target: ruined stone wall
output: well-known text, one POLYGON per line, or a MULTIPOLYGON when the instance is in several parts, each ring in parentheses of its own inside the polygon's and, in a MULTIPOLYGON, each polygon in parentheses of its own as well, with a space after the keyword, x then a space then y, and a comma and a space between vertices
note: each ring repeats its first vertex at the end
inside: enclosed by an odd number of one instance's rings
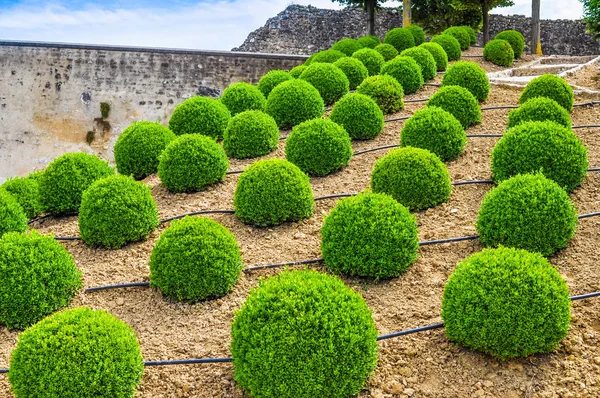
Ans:
POLYGON ((166 124, 174 107, 185 99, 196 94, 218 96, 221 89, 236 81, 257 82, 261 76, 272 69, 289 69, 303 62, 306 57, 266 54, 248 54, 228 52, 175 50, 37 43, 0 42, 0 181, 10 176, 26 174, 34 169, 42 168, 55 157, 66 152, 80 150, 98 154, 105 159, 112 159, 112 148, 119 133, 132 122, 138 120, 153 120, 166 124), (102 101, 110 105, 110 112, 107 118, 102 118, 100 108, 102 101))

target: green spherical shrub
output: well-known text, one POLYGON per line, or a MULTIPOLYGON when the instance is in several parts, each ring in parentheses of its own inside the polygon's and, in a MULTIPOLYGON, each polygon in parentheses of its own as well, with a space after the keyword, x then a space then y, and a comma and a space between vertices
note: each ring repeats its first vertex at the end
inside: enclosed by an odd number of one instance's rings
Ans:
POLYGON ((363 46, 355 39, 349 38, 345 38, 336 42, 331 48, 333 50, 339 51, 343 53, 347 56, 351 56, 355 52, 363 48, 363 46))
POLYGON ((140 347, 133 329, 106 311, 81 307, 63 311, 48 317, 19 334, 17 345, 11 354, 8 378, 15 398, 40 397, 116 397, 133 398, 143 375, 144 367, 140 347))
POLYGON ((249 110, 236 115, 230 121, 224 135, 223 148, 227 156, 240 159, 247 158, 251 158, 265 155, 275 150, 278 146, 280 133, 275 120, 270 116, 263 112, 255 110, 249 110))
POLYGON ((204 190, 209 185, 223 180, 229 167, 229 161, 223 148, 211 138, 197 135, 185 135, 176 139, 166 148, 161 157, 158 169, 158 175, 163 185, 171 192, 195 192, 204 190))
POLYGON ((483 51, 484 59, 491 62, 496 65, 501 66, 511 66, 514 61, 514 53, 512 48, 508 41, 498 39, 494 39, 487 43, 483 51))
POLYGON ((234 196, 235 213, 244 223, 259 226, 269 226, 278 225, 288 221, 297 221, 311 217, 315 207, 313 194, 309 178, 295 165, 287 160, 279 159, 269 159, 258 161, 249 166, 239 177, 234 196))
POLYGON ((285 151, 286 159, 297 166, 304 172, 310 175, 319 176, 324 176, 333 172, 347 165, 352 155, 352 149, 350 137, 343 127, 328 119, 314 119, 302 123, 294 127, 286 142, 285 151))
POLYGON ((9 232, 0 239, 0 298, 0 324, 4 324, 10 329, 23 329, 32 325, 51 313, 68 305, 75 294, 82 287, 81 273, 76 267, 74 260, 64 247, 51 236, 45 236, 35 231, 28 233, 9 232))
POLYGON ((424 85, 424 80, 420 66, 412 57, 404 56, 398 56, 385 64, 381 70, 381 74, 391 76, 397 80, 402 87, 405 94, 412 94, 418 91, 424 85))
POLYGON ((443 47, 437 43, 431 42, 427 42, 420 45, 419 47, 425 49, 430 52, 434 59, 436 64, 436 69, 439 73, 445 71, 448 65, 448 57, 443 47))
POLYGON ((274 89, 267 101, 265 112, 273 117, 280 129, 290 129, 294 126, 308 120, 321 117, 325 111, 324 102, 319 92, 313 85, 306 81, 301 79, 295 79, 283 83, 274 89))
POLYGON ((456 159, 463 151, 467 143, 467 139, 465 131, 459 121, 451 114, 441 108, 430 106, 423 109, 416 111, 412 117, 407 120, 401 132, 401 145, 404 147, 412 147, 426 149, 437 155, 443 161, 448 161, 456 159))
POLYGON ((485 101, 489 95, 491 85, 484 69, 474 62, 463 61, 459 61, 448 68, 442 79, 441 87, 450 86, 457 86, 464 87, 472 93, 479 102, 485 101))
POLYGON ((531 98, 540 97, 544 97, 552 99, 560 105, 570 112, 573 107, 574 99, 574 93, 572 87, 563 79, 555 75, 549 74, 545 74, 530 81, 525 88, 520 97, 519 103, 523 104, 531 98))
POLYGON ((475 30, 474 31, 473 27, 467 25, 463 25, 459 27, 462 28, 469 34, 470 41, 470 45, 473 45, 477 43, 477 38, 475 30))
POLYGON ((328 50, 324 50, 313 54, 309 57, 305 63, 307 65, 318 62, 323 63, 333 63, 342 58, 348 56, 340 51, 330 49, 328 50))
POLYGON ((79 216, 79 226, 81 238, 88 246, 117 249, 129 243, 140 241, 149 235, 159 224, 158 211, 150 190, 143 182, 137 182, 130 177, 119 175, 115 175, 97 181, 83 193, 79 216))
POLYGON ((383 43, 374 48, 374 50, 378 52, 384 57, 384 61, 386 62, 393 59, 394 58, 399 55, 399 54, 395 47, 389 44, 383 43))
POLYGON ((465 129, 474 124, 481 122, 482 116, 480 107, 476 99, 471 92, 464 88, 459 86, 447 86, 439 89, 428 101, 426 106, 433 106, 441 108, 453 115, 461 124, 465 129))
POLYGON ((306 398, 319 397, 344 398, 358 394, 377 365, 377 332, 371 313, 362 297, 336 277, 312 271, 286 271, 266 280, 251 292, 241 309, 236 312, 232 327, 231 353, 234 359, 234 377, 238 385, 251 396, 267 398, 306 398))
POLYGON ((175 221, 163 232, 153 248, 150 260, 150 280, 151 286, 159 288, 163 294, 172 299, 189 302, 195 302, 209 298, 224 296, 232 290, 241 275, 243 265, 239 248, 234 235, 226 228, 215 221, 208 218, 198 217, 186 217, 181 220, 175 221))
POLYGON ((377 50, 366 48, 364 48, 354 53, 352 57, 357 59, 362 62, 369 72, 369 76, 379 75, 381 69, 385 62, 383 57, 377 50))
POLYGON ((80 153, 68 153, 54 159, 49 165, 39 180, 40 197, 44 211, 52 215, 59 215, 78 214, 79 208, 83 192, 97 180, 114 174, 114 170, 109 166, 107 162, 100 159, 96 156, 78 152, 80 153))
POLYGON ((41 214, 43 209, 41 203, 41 199, 39 191, 39 186, 38 177, 31 177, 34 175, 32 174, 26 177, 20 177, 10 178, 0 186, 0 190, 4 190, 14 197, 22 208, 27 218, 31 219, 41 214))
POLYGON ((120 174, 133 176, 135 179, 139 180, 157 172, 160 156, 168 144, 176 138, 176 135, 166 127, 158 123, 146 121, 139 121, 133 123, 120 134, 114 146, 114 155, 117 169, 120 174))
POLYGON ((455 26, 446 29, 443 34, 449 35, 457 39, 460 45, 461 50, 467 50, 470 46, 471 42, 471 38, 469 32, 460 26, 455 26))
POLYGON ((387 155, 377 160, 371 176, 371 187, 374 193, 382 193, 390 195, 401 204, 412 210, 422 210, 447 201, 452 191, 450 176, 446 167, 439 157, 427 150, 418 148, 406 147, 390 151, 387 155))
POLYGON ((293 68, 288 72, 290 76, 291 76, 294 78, 299 78, 302 73, 307 67, 309 66, 305 64, 301 64, 293 68))
POLYGON ((169 121, 169 127, 176 135, 191 134, 196 134, 205 135, 220 140, 223 138, 224 131, 231 117, 231 114, 227 107, 219 100, 207 97, 198 96, 194 96, 177 105, 173 112, 169 121))
POLYGON ((540 122, 535 121, 522 123, 516 127, 509 129, 497 143, 493 149, 491 167, 494 181, 500 182, 518 174, 539 172, 555 182, 569 192, 581 184, 587 172, 588 164, 587 149, 578 137, 569 129, 552 121, 540 122))
POLYGON ((426 49, 417 47, 414 47, 409 49, 404 50, 400 55, 409 57, 415 60, 417 64, 421 67, 421 72, 424 80, 427 81, 432 80, 437 74, 437 67, 436 62, 432 54, 426 49))
POLYGON ((232 116, 247 110, 263 110, 266 103, 266 99, 261 90, 257 86, 244 82, 237 82, 229 86, 224 90, 220 101, 228 108, 232 116))
POLYGON ((415 46, 415 39, 412 32, 408 29, 404 28, 395 28, 387 32, 384 41, 384 43, 390 44, 395 47, 398 52, 400 53, 404 50, 415 46))
POLYGON ((441 34, 443 35, 438 35, 432 38, 430 42, 438 44, 443 48, 447 55, 449 61, 458 61, 461 57, 461 47, 459 41, 451 35, 441 34))
POLYGON ((366 95, 357 93, 347 95, 335 104, 330 115, 329 119, 343 127, 352 139, 371 139, 376 137, 383 131, 384 125, 384 116, 382 111, 378 104, 370 97, 366 95))
POLYGON ((0 189, 0 237, 9 232, 24 232, 27 228, 28 219, 22 207, 14 196, 3 189, 0 189))
POLYGON ((391 76, 385 75, 376 75, 368 78, 357 88, 356 93, 362 94, 371 97, 378 105, 384 114, 392 114, 404 108, 404 104, 403 99, 404 95, 403 88, 397 80, 391 76))
POLYGON ((511 110, 508 115, 508 128, 514 127, 526 121, 552 121, 570 129, 572 125, 571 117, 568 111, 552 99, 544 97, 534 97, 522 104, 519 108, 511 110))
POLYGON ((368 69, 365 66, 361 61, 355 58, 350 57, 346 57, 337 61, 333 64, 337 67, 344 73, 347 78, 349 82, 349 90, 355 90, 369 75, 368 69))
POLYGON ((567 192, 556 183, 541 174, 521 174, 513 177, 501 183, 486 195, 481 205, 476 225, 480 236, 480 241, 486 246, 496 247, 501 246, 514 247, 540 253, 545 256, 550 256, 559 249, 566 247, 569 241, 573 236, 576 228, 577 218, 575 206, 571 202, 567 192))
POLYGON ((425 35, 424 30, 420 27, 416 25, 410 25, 405 28, 406 29, 413 35, 413 37, 415 42, 415 46, 418 46, 425 42, 425 35))
POLYGON ((381 45, 381 41, 378 36, 372 35, 366 35, 368 36, 363 36, 358 39, 357 40, 360 45, 364 48, 370 48, 375 49, 380 43, 381 45))
POLYGON ((306 81, 315 87, 326 105, 330 105, 334 103, 343 96, 349 92, 349 81, 343 71, 333 64, 327 63, 313 63, 302 73, 299 79, 306 81))
MULTIPOLYGON (((264 97, 268 99, 271 92, 275 87, 284 82, 295 78, 288 72, 281 70, 272 70, 262 76, 257 85, 258 89, 263 93, 264 97)), ((309 64, 305 61, 305 65, 309 64)))
POLYGON ((321 246, 323 258, 328 269, 333 272, 353 276, 377 278, 390 278, 399 276, 416 260, 419 243, 416 219, 408 209, 387 195, 372 193, 368 191, 357 196, 340 200, 324 221, 321 231, 321 246))
POLYGON ((537 353, 548 353, 555 349, 568 332, 570 321, 570 303, 567 285, 560 275, 544 257, 538 254, 511 248, 500 248, 496 249, 486 249, 469 257, 458 265, 445 287, 442 304, 442 316, 447 337, 451 340, 472 349, 484 352, 500 359, 524 357, 537 353))
POLYGON ((514 58, 517 59, 521 56, 524 50, 525 42, 524 36, 519 32, 515 30, 506 30, 499 33, 495 36, 495 39, 505 40, 509 43, 513 50, 514 54, 514 58))

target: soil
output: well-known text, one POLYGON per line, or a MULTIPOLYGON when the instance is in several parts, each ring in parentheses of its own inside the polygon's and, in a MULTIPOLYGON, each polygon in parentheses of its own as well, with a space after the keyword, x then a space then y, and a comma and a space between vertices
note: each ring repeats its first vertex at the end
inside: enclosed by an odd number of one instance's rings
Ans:
MULTIPOLYGON (((574 302, 572 308, 573 319, 569 334, 554 353, 503 362, 460 347, 448 341, 442 329, 381 341, 378 367, 358 397, 600 397, 600 298, 574 302)), ((72 307, 84 305, 109 311, 136 330, 145 360, 157 360, 230 356, 230 325, 235 313, 259 279, 278 273, 278 268, 243 274, 232 293, 222 298, 191 305, 166 300, 157 289, 133 288, 81 294, 73 300, 72 307)), ((441 300, 444 284, 458 262, 481 249, 478 240, 421 247, 417 261, 399 278, 377 282, 344 277, 346 284, 362 294, 372 311, 379 333, 383 334, 440 322, 441 300)), ((314 216, 309 220, 261 229, 245 226, 233 215, 210 215, 235 233, 247 266, 320 257, 320 227, 324 217, 335 205, 338 199, 318 201, 314 216)), ((139 391, 139 397, 244 397, 234 382, 232 364, 224 364, 147 367, 139 391)), ((63 242, 83 273, 85 287, 148 280, 148 261, 153 245, 167 225, 162 225, 145 241, 114 251, 87 248, 83 242, 63 242)), ((477 234, 474 226, 481 201, 491 187, 487 185, 456 186, 448 203, 416 213, 422 241, 477 234)), ((577 232, 569 246, 550 259, 568 283, 572 295, 600 291, 600 263, 597 256, 599 249, 600 217, 580 220, 577 232)), ((201 209, 230 209, 238 175, 229 175, 223 182, 195 194, 169 194, 154 175, 146 179, 157 202, 162 218, 201 209)), ((361 191, 369 186, 370 173, 376 159, 386 154, 387 149, 354 157, 346 168, 327 177, 310 179, 315 196, 361 191)), ((456 160, 447 164, 453 181, 490 178, 490 153, 498 138, 471 138, 464 153, 456 160)), ((600 174, 591 172, 571 196, 581 214, 600 210, 600 174)), ((33 226, 43 233, 70 236, 78 236, 77 217, 56 219, 50 218, 33 226)), ((468 129, 469 134, 501 133, 505 130, 507 110, 484 111, 483 123, 468 129)), ((355 151, 398 142, 403 121, 387 123, 384 132, 374 140, 352 143, 355 151)), ((579 129, 574 131, 588 147, 590 166, 600 166, 600 129, 579 129)), ((490 97, 482 106, 518 104, 520 89, 493 86, 490 97)), ((16 343, 18 333, 0 326, 0 368, 8 367, 10 354, 16 343)), ((574 126, 600 122, 600 107, 575 107, 572 116, 574 126)), ((394 116, 406 116, 423 107, 425 103, 407 103, 406 108, 394 116)), ((7 378, 0 374, 0 397, 10 397, 7 378)), ((438 88, 427 86, 410 98, 428 98, 438 88)), ((239 170, 253 162, 231 160, 231 170, 239 170)), ((266 157, 284 157, 283 140, 278 150, 266 157)), ((322 263, 309 267, 324 271, 322 263)), ((588 97, 577 97, 576 102, 588 101, 588 97)), ((486 70, 495 68, 484 62, 486 70)))
POLYGON ((596 63, 584 67, 572 75, 565 78, 571 84, 580 87, 595 91, 600 91, 600 63, 596 63))

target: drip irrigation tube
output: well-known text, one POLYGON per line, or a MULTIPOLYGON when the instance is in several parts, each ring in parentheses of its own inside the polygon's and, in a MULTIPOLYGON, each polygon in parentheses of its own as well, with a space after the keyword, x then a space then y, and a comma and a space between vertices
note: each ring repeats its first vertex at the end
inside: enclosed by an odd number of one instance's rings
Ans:
POLYGON ((318 258, 314 259, 304 260, 299 261, 285 262, 286 263, 269 264, 260 266, 248 267, 243 269, 243 272, 247 272, 264 269, 276 268, 285 266, 302 265, 314 264, 322 262, 324 258, 318 258))
POLYGON ((227 357, 229 358, 205 358, 195 359, 173 360, 149 361, 144 361, 144 366, 162 366, 171 365, 194 364, 217 363, 224 363, 233 362, 233 358, 227 357))
POLYGON ((54 237, 55 240, 60 241, 78 241, 83 239, 80 237, 65 237, 57 236, 59 237, 54 237))
POLYGON ((592 218, 590 217, 600 216, 600 212, 592 212, 594 213, 590 213, 579 215, 578 218, 579 219, 592 218))
POLYGON ((405 103, 410 103, 425 102, 429 100, 431 98, 425 98, 421 99, 412 99, 404 100, 405 103))
POLYGON ((591 106, 597 105, 600 104, 600 101, 590 101, 588 102, 581 103, 577 104, 574 104, 573 107, 591 106))
POLYGON ((319 197, 315 197, 314 200, 317 201, 328 199, 339 198, 350 197, 358 195, 358 193, 343 193, 339 194, 335 194, 324 196, 319 197))
POLYGON ((131 283, 119 284, 111 285, 94 287, 85 289, 84 292, 89 293, 89 292, 93 292, 105 290, 110 290, 119 288, 138 287, 146 287, 150 286, 150 282, 135 282, 131 283))
POLYGON ((492 180, 472 180, 468 181, 459 181, 451 183, 451 185, 456 186, 464 185, 481 184, 494 184, 494 181, 492 180))
POLYGON ((424 83, 424 86, 440 87, 441 87, 441 84, 437 83, 424 83))
POLYGON ((379 147, 368 149, 360 151, 354 153, 353 156, 355 156, 363 154, 380 150, 398 147, 400 147, 400 144, 390 144, 392 145, 387 145, 379 147))
POLYGON ((397 337, 404 336, 410 334, 431 330, 442 328, 444 327, 444 323, 440 323, 416 328, 406 330, 389 334, 383 335, 377 337, 377 341, 379 341, 397 337))
POLYGON ((402 116, 404 117, 400 117, 389 119, 384 120, 384 123, 392 122, 397 121, 402 121, 407 120, 412 116, 402 116))
POLYGON ((519 108, 519 105, 504 105, 500 106, 496 106, 484 107, 480 108, 482 111, 487 110, 507 109, 514 109, 519 108))
POLYGON ((233 214, 236 212, 233 210, 201 210, 203 211, 192 212, 183 214, 164 219, 160 221, 161 224, 164 223, 183 218, 187 216, 199 215, 204 214, 233 214))
POLYGON ((600 128, 600 125, 595 124, 597 125, 591 124, 593 125, 582 125, 572 126, 572 129, 592 128, 600 128))

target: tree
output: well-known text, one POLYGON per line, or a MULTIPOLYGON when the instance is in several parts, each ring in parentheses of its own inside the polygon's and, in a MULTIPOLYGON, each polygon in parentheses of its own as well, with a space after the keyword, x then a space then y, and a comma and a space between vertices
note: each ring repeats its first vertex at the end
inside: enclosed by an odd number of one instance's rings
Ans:
POLYGON ((584 9, 584 20, 587 24, 588 29, 588 33, 592 34, 595 39, 600 39, 600 0, 579 0, 583 3, 584 9))
POLYGON ((460 26, 467 25, 473 27, 476 31, 480 30, 482 21, 481 11, 478 8, 474 9, 456 9, 452 3, 453 0, 411 0, 412 4, 412 22, 422 27, 427 33, 432 35, 437 34, 452 26, 460 26))
POLYGON ((514 5, 513 0, 452 0, 452 4, 456 9, 460 10, 477 9, 481 12, 483 19, 483 44, 485 45, 489 40, 489 11, 494 8, 499 7, 505 7, 514 5))
POLYGON ((353 6, 359 6, 365 9, 367 13, 367 29, 369 35, 375 35, 375 11, 381 8, 381 4, 389 0, 331 0, 344 5, 353 6))

